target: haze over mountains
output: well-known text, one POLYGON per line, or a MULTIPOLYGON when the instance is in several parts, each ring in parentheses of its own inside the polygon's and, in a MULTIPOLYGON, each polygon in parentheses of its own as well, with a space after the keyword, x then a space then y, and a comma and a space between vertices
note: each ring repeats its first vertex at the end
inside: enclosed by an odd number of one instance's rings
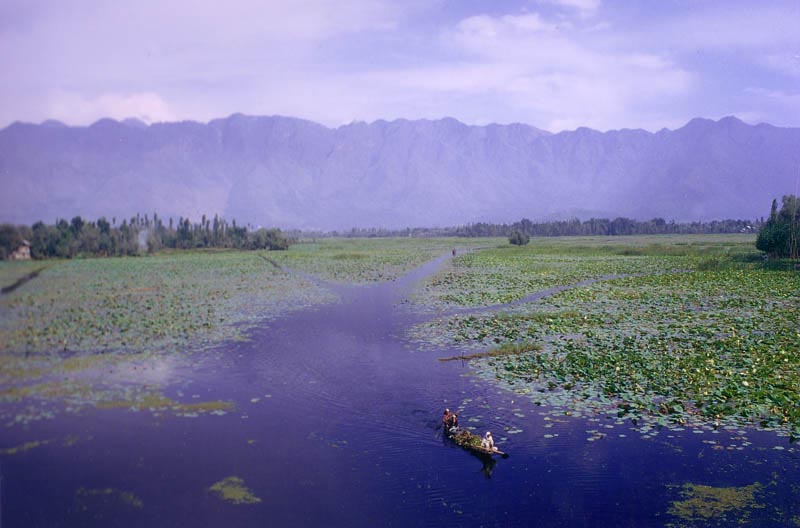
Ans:
POLYGON ((193 122, 147 124, 134 119, 119 122, 104 118, 88 127, 69 127, 52 120, 39 125, 16 123, 0 131, 0 222, 26 223, 74 216, 120 218, 154 211, 163 217, 215 215, 259 225, 295 228, 344 229, 355 227, 446 226, 482 221, 541 220, 577 216, 581 218, 626 216, 638 219, 660 217, 677 221, 765 217, 772 199, 793 192, 800 167, 800 129, 759 124, 752 127, 731 116, 717 121, 696 118, 680 129, 652 133, 641 130, 597 131, 585 128, 554 134, 523 124, 469 126, 452 119, 355 123, 333 129, 308 121, 284 117, 254 117, 237 114, 205 124, 193 122))

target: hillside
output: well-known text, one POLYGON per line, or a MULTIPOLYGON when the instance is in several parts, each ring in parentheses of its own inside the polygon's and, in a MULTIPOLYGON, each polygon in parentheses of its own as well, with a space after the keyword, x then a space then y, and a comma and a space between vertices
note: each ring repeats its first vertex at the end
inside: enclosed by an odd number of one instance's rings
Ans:
POLYGON ((140 121, 103 119, 87 127, 69 127, 53 120, 40 125, 16 123, 0 131, 0 221, 23 223, 74 216, 119 218, 156 210, 163 218, 217 213, 240 222, 285 227, 340 229, 356 226, 392 227, 450 225, 479 221, 507 221, 525 217, 537 220, 572 216, 627 216, 640 219, 660 217, 682 221, 721 218, 753 218, 765 215, 773 198, 793 192, 800 165, 800 129, 746 124, 732 116, 716 121, 696 118, 680 129, 652 133, 641 130, 597 131, 585 128, 553 134, 522 124, 469 126, 452 119, 356 123, 331 129, 309 121, 284 117, 254 117, 237 114, 207 123, 181 122, 146 125, 140 121))

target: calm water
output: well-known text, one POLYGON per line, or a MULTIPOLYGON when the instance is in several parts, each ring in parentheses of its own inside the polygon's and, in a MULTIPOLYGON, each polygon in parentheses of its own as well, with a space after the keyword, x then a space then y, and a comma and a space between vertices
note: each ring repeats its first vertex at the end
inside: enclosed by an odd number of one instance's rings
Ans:
POLYGON ((420 319, 401 302, 417 280, 440 266, 440 258, 397 282, 367 287, 335 287, 343 302, 287 316, 251 333, 252 340, 165 362, 160 372, 170 380, 166 394, 180 401, 234 400, 238 409, 223 416, 175 417, 125 411, 93 410, 2 432, 2 445, 17 445, 28 440, 74 435, 80 440, 70 447, 55 443, 2 458, 2 527, 115 526, 528 526, 557 527, 610 526, 635 527, 666 526, 677 521, 667 513, 672 501, 680 499, 677 487, 687 482, 717 486, 745 486, 759 481, 764 487, 758 497, 766 506, 751 513, 751 526, 786 526, 798 511, 800 459, 786 440, 770 434, 748 432, 749 446, 742 451, 716 448, 704 441, 714 440, 725 446, 742 444, 736 432, 662 432, 653 439, 607 420, 545 416, 549 411, 472 376, 468 365, 436 361, 454 351, 419 352, 402 340, 404 329, 420 319), (462 424, 492 431, 510 458, 488 464, 442 439, 437 427, 443 407, 462 408, 462 424), (207 488, 227 476, 239 476, 262 503, 235 505, 218 500, 207 488), (124 490, 134 493, 144 504, 140 509, 100 495, 82 499, 75 494, 79 488, 124 490), (588 430, 606 431, 603 439, 590 442, 588 430), (522 432, 506 435, 509 426, 522 432))

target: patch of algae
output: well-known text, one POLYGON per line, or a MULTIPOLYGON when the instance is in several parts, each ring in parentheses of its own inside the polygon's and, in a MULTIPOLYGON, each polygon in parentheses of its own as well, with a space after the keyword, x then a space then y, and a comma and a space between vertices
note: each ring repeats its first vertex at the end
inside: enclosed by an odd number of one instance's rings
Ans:
MULTIPOLYGON (((42 376, 44 371, 36 362, 13 356, 2 354, 2 345, 0 345, 0 382, 14 382, 20 380, 24 380, 35 379, 42 376)), ((2 341, 2 336, 0 333, 0 341, 2 341)))
POLYGON ((668 513, 680 519, 684 523, 671 526, 706 526, 710 524, 728 526, 732 523, 744 524, 748 522, 752 510, 766 507, 756 500, 756 495, 764 488, 758 481, 748 486, 740 487, 717 487, 688 483, 682 486, 680 494, 683 500, 674 501, 669 509, 668 513))
POLYGON ((260 498, 254 495, 245 485, 243 479, 235 476, 230 476, 212 485, 209 489, 217 495, 221 499, 236 504, 252 504, 262 502, 260 498))
POLYGON ((79 374, 104 371, 102 369, 113 368, 123 364, 131 364, 137 361, 144 362, 148 359, 146 354, 90 354, 63 358, 56 356, 24 357, 0 353, 0 382, 7 383, 20 383, 31 382, 40 378, 70 374, 79 374))
POLYGON ((56 399, 80 397, 87 398, 91 396, 93 391, 90 387, 86 385, 68 381, 60 382, 53 381, 23 386, 16 386, 0 391, 0 401, 16 402, 28 398, 34 397, 42 399, 56 399))
POLYGON ((169 398, 157 393, 149 393, 144 395, 141 399, 131 400, 115 400, 98 402, 96 407, 104 409, 126 408, 167 409, 177 412, 196 412, 229 411, 235 408, 233 402, 223 401, 210 401, 187 404, 177 402, 169 398))
POLYGON ((22 452, 28 451, 51 442, 51 440, 32 441, 26 442, 18 446, 12 447, 10 448, 0 449, 0 455, 13 455, 22 452))
POLYGON ((114 504, 127 506, 139 510, 143 508, 143 501, 133 493, 112 488, 93 488, 89 489, 82 487, 76 491, 76 502, 80 511, 87 511, 95 509, 98 506, 114 504))

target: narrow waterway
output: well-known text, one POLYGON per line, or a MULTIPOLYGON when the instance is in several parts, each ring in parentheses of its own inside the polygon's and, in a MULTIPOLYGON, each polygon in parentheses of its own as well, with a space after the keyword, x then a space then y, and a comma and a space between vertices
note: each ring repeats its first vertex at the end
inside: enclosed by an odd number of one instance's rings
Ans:
POLYGON ((277 526, 471 526, 540 526, 544 527, 709 525, 682 522, 668 512, 686 482, 718 487, 745 487, 758 483, 756 498, 761 507, 734 512, 755 526, 785 526, 797 508, 800 459, 785 440, 765 433, 703 430, 644 435, 606 418, 556 416, 525 398, 473 376, 468 365, 436 360, 455 351, 424 352, 413 349, 402 337, 409 326, 422 319, 404 301, 418 281, 441 267, 444 256, 394 282, 369 286, 331 286, 342 301, 285 316, 251 333, 249 341, 230 343, 204 354, 184 355, 171 368, 167 395, 179 401, 233 400, 237 411, 191 418, 116 410, 93 410, 6 431, 4 440, 10 445, 25 438, 77 437, 75 445, 53 443, 2 459, 2 527, 115 526, 277 526), (461 424, 491 431, 510 458, 488 463, 442 439, 438 426, 443 407, 461 410, 461 424), (261 502, 249 504, 226 503, 208 490, 211 485, 229 476, 237 476, 261 502), (137 496, 141 505, 119 500, 119 493, 83 492, 79 490, 123 490, 137 496))

